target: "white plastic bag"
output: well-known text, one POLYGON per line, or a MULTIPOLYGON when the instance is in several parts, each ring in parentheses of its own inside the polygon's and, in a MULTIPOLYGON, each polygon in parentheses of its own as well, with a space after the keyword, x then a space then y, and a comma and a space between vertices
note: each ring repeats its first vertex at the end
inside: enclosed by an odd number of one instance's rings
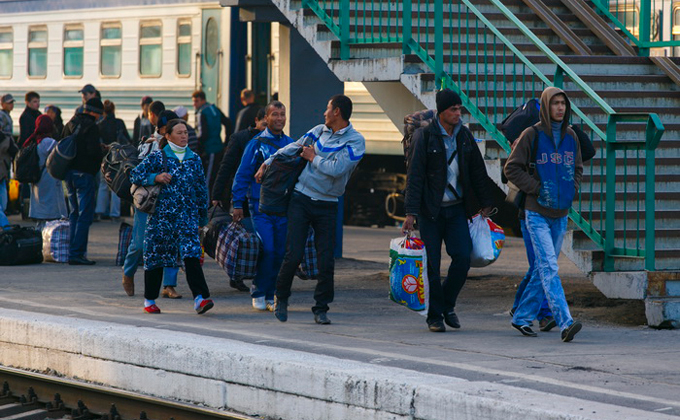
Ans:
POLYGON ((471 267, 484 267, 494 262, 499 256, 505 241, 505 235, 503 229, 489 218, 487 218, 480 214, 476 214, 469 223, 469 230, 472 241, 471 263, 471 267))
POLYGON ((390 291, 389 296, 391 300, 423 315, 427 316, 429 304, 429 285, 427 273, 427 256, 424 244, 419 238, 403 237, 390 240, 390 265, 389 269, 390 281, 390 291))

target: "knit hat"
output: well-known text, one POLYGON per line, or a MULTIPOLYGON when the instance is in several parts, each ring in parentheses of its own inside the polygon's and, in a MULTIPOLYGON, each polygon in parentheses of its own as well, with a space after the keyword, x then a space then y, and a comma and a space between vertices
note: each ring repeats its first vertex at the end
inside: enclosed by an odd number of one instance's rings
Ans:
POLYGON ((88 100, 85 104, 83 108, 83 111, 88 111, 97 114, 103 114, 103 104, 101 100, 95 97, 88 100))
POLYGON ((166 111, 162 111, 158 118, 157 128, 159 129, 166 126, 169 121, 174 119, 178 119, 178 117, 176 113, 172 111, 164 110, 166 111))
POLYGON ((82 89, 77 92, 82 93, 87 93, 89 94, 94 93, 96 92, 96 88, 91 84, 86 84, 82 89))
POLYGON ((453 106, 460 105, 463 103, 459 95, 450 89, 447 88, 436 93, 436 100, 437 112, 441 113, 453 106))

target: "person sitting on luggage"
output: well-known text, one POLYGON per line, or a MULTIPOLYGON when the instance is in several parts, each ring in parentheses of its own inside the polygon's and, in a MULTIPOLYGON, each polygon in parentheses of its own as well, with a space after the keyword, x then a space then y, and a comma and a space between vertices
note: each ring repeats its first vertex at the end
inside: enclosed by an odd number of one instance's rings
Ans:
POLYGON ((145 234, 144 247, 145 291, 144 311, 153 314, 161 312, 155 302, 159 295, 164 267, 176 267, 183 262, 188 283, 194 298, 194 308, 198 314, 203 314, 214 306, 200 263, 201 247, 198 229, 207 223, 207 191, 202 163, 199 157, 187 147, 188 133, 184 120, 174 119, 167 123, 164 141, 159 144, 161 148, 149 154, 130 174, 131 183, 138 185, 163 185, 155 207, 154 213, 149 216, 145 234))
POLYGON ((277 101, 273 101, 265 107, 265 118, 267 122, 267 128, 251 140, 246 147, 239 167, 236 173, 232 189, 234 213, 233 211, 233 221, 238 222, 244 218, 243 205, 246 196, 248 197, 249 209, 258 235, 262 241, 263 249, 263 254, 259 259, 257 267, 257 273, 251 288, 252 306, 258 310, 274 311, 274 299, 276 287, 276 277, 282 262, 285 248, 287 225, 287 217, 264 214, 259 211, 260 184, 255 182, 254 175, 264 161, 272 155, 279 149, 295 141, 283 133, 286 122, 286 109, 283 103, 277 101))
POLYGON ((53 121, 48 115, 44 114, 36 118, 36 127, 34 133, 27 139, 26 143, 36 142, 38 146, 39 166, 41 169, 41 175, 40 179, 37 183, 31 184, 29 217, 37 221, 36 229, 41 231, 47 221, 64 218, 68 215, 63 188, 62 181, 54 178, 50 175, 46 168, 46 162, 49 155, 52 150, 56 145, 57 141, 51 137, 53 132, 53 121))

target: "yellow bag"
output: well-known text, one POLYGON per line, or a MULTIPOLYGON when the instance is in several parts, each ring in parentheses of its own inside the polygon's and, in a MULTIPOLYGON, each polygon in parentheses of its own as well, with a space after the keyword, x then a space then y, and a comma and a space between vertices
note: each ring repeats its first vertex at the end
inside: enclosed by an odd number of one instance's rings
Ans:
POLYGON ((18 200, 19 196, 19 182, 15 180, 10 180, 9 183, 9 201, 12 202, 18 200))

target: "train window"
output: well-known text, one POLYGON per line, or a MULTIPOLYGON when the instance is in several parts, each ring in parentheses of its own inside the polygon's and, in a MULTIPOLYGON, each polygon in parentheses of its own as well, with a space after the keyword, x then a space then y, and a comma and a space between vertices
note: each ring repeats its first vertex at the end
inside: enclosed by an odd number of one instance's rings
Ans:
POLYGON ((11 27, 6 27, 4 28, 0 28, 0 78, 11 78, 13 71, 13 32, 11 27))
POLYGON ((180 20, 178 23, 177 46, 177 72, 179 76, 190 76, 191 72, 191 25, 190 21, 184 21, 180 20))
POLYGON ((43 26, 41 27, 33 27, 29 28, 28 47, 28 77, 42 78, 46 77, 47 71, 47 28, 43 26))
POLYGON ((101 27, 100 44, 100 72, 102 76, 117 77, 121 76, 122 42, 122 27, 120 23, 103 23, 101 27))
POLYGON ((160 22, 142 22, 140 29, 140 57, 139 62, 140 64, 139 71, 142 76, 157 77, 161 76, 162 62, 162 27, 160 22))
POLYGON ((83 76, 83 56, 84 34, 83 27, 80 25, 66 25, 64 31, 64 38, 63 45, 64 55, 63 70, 64 76, 68 77, 79 78, 83 76))

